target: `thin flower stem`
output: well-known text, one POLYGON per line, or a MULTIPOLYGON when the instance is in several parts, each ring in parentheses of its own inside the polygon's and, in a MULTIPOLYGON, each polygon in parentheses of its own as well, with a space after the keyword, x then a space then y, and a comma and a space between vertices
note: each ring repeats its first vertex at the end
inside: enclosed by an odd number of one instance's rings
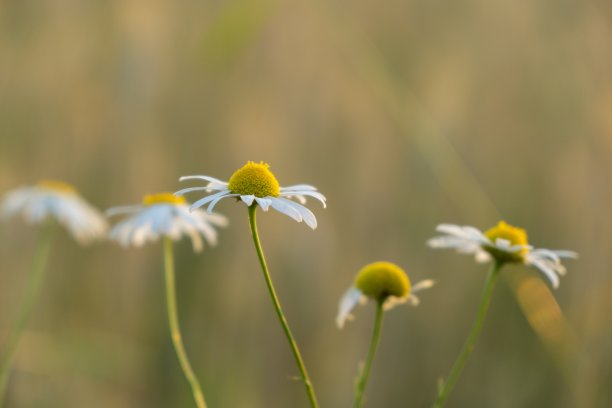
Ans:
POLYGON ((171 338, 182 370, 191 387, 194 399, 198 408, 207 408, 202 390, 189 361, 183 344, 179 324, 176 299, 174 264, 173 248, 171 239, 165 236, 164 241, 164 256, 167 306, 168 316, 171 338))
POLYGON ((378 300, 376 307, 376 314, 370 347, 366 362, 361 372, 356 384, 354 408, 360 408, 362 405, 363 398, 367 382, 371 368, 380 339, 383 319, 383 302, 378 300))
POLYGON ((481 296, 481 300, 477 316, 467 339, 449 374, 447 381, 442 384, 440 388, 435 402, 432 408, 441 408, 452 391, 456 383, 467 360, 473 349, 480 332, 491 301, 493 291, 502 263, 494 261, 487 276, 484 288, 481 296))
POLYGON ((50 250, 53 232, 53 224, 47 223, 41 229, 37 246, 34 255, 24 300, 21 305, 17 320, 6 346, 3 352, 0 365, 0 406, 3 406, 7 387, 19 340, 27 324, 39 294, 45 275, 47 261, 50 250))
POLYGON ((318 404, 314 388, 311 382, 301 356, 299 349, 290 329, 286 319, 282 311, 280 303, 275 291, 266 263, 258 234, 256 222, 256 213, 257 205, 253 204, 248 209, 250 225, 253 239, 261 266, 270 296, 274 304, 275 309, 287 339, 290 345, 296 362, 298 366, 305 385, 309 400, 312 408, 318 408, 318 404))

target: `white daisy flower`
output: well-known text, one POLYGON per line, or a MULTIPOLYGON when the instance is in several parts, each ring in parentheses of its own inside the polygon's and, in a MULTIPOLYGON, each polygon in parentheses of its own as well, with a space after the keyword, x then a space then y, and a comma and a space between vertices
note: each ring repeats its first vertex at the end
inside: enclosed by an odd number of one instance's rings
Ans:
POLYGON ((74 238, 81 244, 87 244, 96 239, 104 237, 107 229, 106 221, 99 211, 84 200, 73 186, 59 181, 42 181, 33 186, 20 187, 7 193, 0 204, 0 213, 4 219, 21 213, 28 223, 39 224, 50 218, 56 220, 67 229, 74 238))
POLYGON ((234 197, 250 206, 256 203, 266 212, 270 207, 300 222, 304 221, 312 230, 318 226, 315 216, 310 210, 303 206, 306 202, 306 197, 311 197, 320 201, 325 209, 326 199, 315 187, 303 184, 286 187, 280 187, 276 178, 269 169, 269 165, 262 162, 258 164, 250 161, 244 166, 235 172, 227 182, 222 181, 215 178, 203 175, 185 176, 180 178, 180 181, 192 179, 200 179, 208 182, 207 186, 186 188, 175 193, 178 197, 189 192, 197 191, 216 192, 193 203, 191 207, 192 211, 207 204, 209 214, 218 202, 225 198, 234 197), (289 200, 295 198, 299 203, 289 200))
POLYGON ((498 225, 484 232, 470 226, 462 226, 447 224, 441 224, 435 229, 445 234, 428 240, 428 244, 434 248, 455 248, 459 253, 474 254, 477 262, 487 262, 493 259, 501 263, 522 263, 536 268, 547 278, 555 289, 559 287, 559 275, 565 275, 566 269, 560 261, 564 258, 577 258, 577 254, 571 251, 563 250, 536 249, 528 243, 526 230, 512 226, 501 220, 498 225))
POLYGON ((346 321, 354 319, 351 312, 357 304, 365 304, 369 298, 382 303, 384 310, 389 310, 396 306, 407 302, 413 306, 417 306, 421 302, 415 293, 425 289, 431 288, 434 284, 434 280, 423 280, 412 286, 410 281, 404 270, 393 263, 380 261, 369 264, 361 269, 355 278, 354 285, 347 290, 340 300, 338 314, 336 318, 336 323, 339 328, 343 327, 346 321))
POLYGON ((138 247, 149 241, 155 241, 161 236, 166 236, 177 242, 184 234, 191 239, 194 251, 198 252, 202 250, 204 246, 203 237, 208 245, 213 246, 217 244, 217 232, 215 227, 225 227, 228 223, 226 218, 219 214, 208 214, 201 210, 190 211, 189 206, 183 197, 176 197, 170 192, 144 196, 143 205, 116 207, 112 208, 106 211, 107 216, 126 214, 131 215, 117 224, 110 230, 110 238, 118 242, 125 247, 132 245, 138 247))

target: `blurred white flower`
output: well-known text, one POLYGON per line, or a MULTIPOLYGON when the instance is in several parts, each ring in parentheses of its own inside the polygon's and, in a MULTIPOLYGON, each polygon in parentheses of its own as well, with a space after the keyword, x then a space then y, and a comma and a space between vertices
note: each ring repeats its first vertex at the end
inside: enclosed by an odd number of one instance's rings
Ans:
POLYGON ((176 197, 169 192, 145 196, 142 205, 119 207, 115 207, 106 211, 107 216, 126 214, 130 216, 114 225, 110 233, 110 238, 117 241, 123 246, 134 246, 138 247, 149 241, 155 241, 161 236, 166 236, 175 241, 179 240, 184 234, 191 239, 194 251, 198 252, 202 250, 204 246, 203 237, 208 245, 213 246, 217 244, 217 234, 216 227, 223 227, 228 224, 227 219, 219 214, 208 214, 201 210, 190 211, 188 205, 183 197, 176 197))
POLYGON ((270 207, 300 222, 304 222, 314 230, 317 226, 316 218, 312 212, 301 204, 306 204, 306 196, 316 198, 326 207, 326 199, 324 195, 318 192, 315 187, 303 184, 286 187, 280 187, 278 182, 274 175, 270 172, 268 164, 249 162, 233 174, 228 183, 206 175, 187 176, 181 177, 180 181, 192 179, 201 179, 208 182, 207 186, 186 188, 176 192, 175 195, 180 196, 190 192, 197 191, 216 192, 193 203, 192 210, 208 204, 208 213, 212 211, 214 207, 221 199, 235 197, 250 206, 255 202, 266 212, 270 207), (294 202, 289 199, 294 197, 299 203, 294 202))
POLYGON ((493 259, 501 263, 522 263, 536 268, 548 279, 554 288, 559 288, 559 275, 565 275, 566 269, 560 261, 564 258, 577 258, 577 254, 571 251, 563 250, 536 249, 528 243, 526 230, 508 224, 501 220, 498 225, 484 232, 470 226, 461 226, 449 224, 441 224, 435 229, 445 234, 428 240, 428 244, 434 248, 452 248, 461 253, 474 254, 477 262, 487 262, 493 259))
POLYGON ((96 239, 104 237, 107 229, 106 221, 99 211, 85 201, 79 194, 75 188, 68 184, 58 181, 42 181, 32 186, 21 187, 8 192, 0 204, 0 212, 5 219, 20 213, 28 223, 39 224, 50 218, 55 220, 65 227, 80 244, 86 244, 96 239))

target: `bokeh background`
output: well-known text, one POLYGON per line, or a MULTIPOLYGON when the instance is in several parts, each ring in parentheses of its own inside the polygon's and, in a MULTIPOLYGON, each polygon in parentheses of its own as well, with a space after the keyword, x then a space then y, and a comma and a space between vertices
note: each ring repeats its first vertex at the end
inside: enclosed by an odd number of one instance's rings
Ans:
MULTIPOLYGON (((324 407, 350 407, 356 369, 366 354, 374 312, 372 305, 356 310, 356 319, 340 331, 333 325, 338 301, 360 267, 374 260, 390 260, 404 267, 412 279, 436 278, 438 287, 423 294, 419 308, 404 307, 389 311, 367 393, 367 407, 426 407, 434 398, 438 378, 447 374, 473 319, 487 268, 468 257, 429 249, 425 244, 439 222, 469 224, 485 229, 502 219, 527 228, 535 246, 577 250, 581 260, 568 262, 569 272, 553 294, 535 272, 521 267, 506 267, 481 337, 448 407, 612 407, 612 250, 611 190, 612 154, 612 6, 605 0, 313 1, 249 0, 208 1, 114 0, 4 0, 0 2, 0 192, 43 179, 60 179, 73 184, 98 208, 137 203, 145 193, 179 190, 181 174, 206 174, 225 179, 248 160, 269 161, 281 184, 311 183, 328 196, 328 209, 309 203, 320 223, 316 232, 273 211, 258 218, 263 243, 276 287, 324 407)), ((55 239, 45 287, 19 348, 6 407, 190 407, 193 402, 169 341, 164 302, 161 244, 126 250, 108 241, 82 249, 63 231, 55 239)), ((226 200, 216 208, 232 220, 216 247, 195 256, 186 240, 176 246, 179 303, 186 346, 212 408, 307 407, 305 393, 269 299, 250 238, 245 207, 226 200)), ((0 344, 4 344, 20 303, 38 231, 16 218, 0 225, 0 344)))

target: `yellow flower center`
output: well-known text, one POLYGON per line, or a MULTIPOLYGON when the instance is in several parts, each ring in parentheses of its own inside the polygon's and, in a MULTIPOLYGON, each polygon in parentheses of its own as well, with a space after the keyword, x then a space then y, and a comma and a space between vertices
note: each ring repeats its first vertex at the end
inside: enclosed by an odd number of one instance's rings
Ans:
MULTIPOLYGON (((528 242, 527 233, 524 229, 513 226, 501 220, 496 226, 488 230, 484 233, 486 237, 490 239, 494 244, 499 238, 509 242, 511 246, 522 245, 527 246, 528 242)), ((524 248, 514 253, 508 253, 493 247, 486 246, 485 249, 499 261, 504 262, 522 262, 529 249, 524 248)))
POLYGON ((167 192, 166 193, 162 193, 146 195, 143 199, 143 204, 146 206, 150 206, 158 204, 171 204, 175 205, 184 204, 186 201, 183 196, 176 196, 171 193, 167 192))
POLYGON ((66 193, 76 193, 77 190, 71 185, 67 183, 61 181, 51 180, 42 180, 37 183, 38 187, 50 190, 57 192, 66 193))
POLYGON ((409 279, 404 270, 393 263, 381 261, 369 264, 363 267, 359 272, 355 280, 355 287, 361 291, 365 295, 381 302, 389 296, 393 296, 402 298, 408 296, 410 292, 411 286, 409 279))
POLYGON ((280 192, 280 186, 274 174, 270 171, 267 163, 261 162, 258 164, 250 161, 245 165, 234 173, 229 180, 228 187, 231 192, 235 194, 246 195, 253 195, 261 198, 269 196, 278 197, 280 192))

